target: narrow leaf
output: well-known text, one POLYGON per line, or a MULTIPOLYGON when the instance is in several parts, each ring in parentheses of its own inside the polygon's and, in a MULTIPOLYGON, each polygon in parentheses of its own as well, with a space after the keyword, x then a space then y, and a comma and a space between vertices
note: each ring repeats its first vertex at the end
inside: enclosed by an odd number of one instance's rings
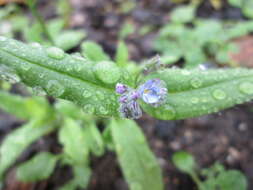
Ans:
POLYGON ((133 80, 127 72, 118 67, 112 62, 103 62, 95 64, 95 63, 81 57, 74 55, 70 55, 66 54, 61 50, 55 47, 45 48, 37 44, 33 45, 26 45, 20 42, 2 37, 0 37, 0 63, 13 68, 25 84, 33 87, 38 86, 42 88, 50 95, 59 98, 70 100, 83 107, 86 113, 104 116, 119 116, 117 109, 118 109, 117 96, 114 90, 116 82, 119 82, 133 86, 133 80))
POLYGON ((142 106, 147 113, 159 119, 168 120, 172 120, 181 119, 199 116, 219 111, 220 110, 234 106, 234 105, 249 101, 253 98, 253 70, 245 69, 213 69, 204 71, 196 69, 195 70, 167 69, 160 72, 149 75, 145 80, 152 78, 158 78, 166 82, 168 90, 168 95, 164 104, 157 108, 152 107, 142 103, 142 106))
POLYGON ((104 51, 102 47, 98 44, 94 42, 90 41, 86 41, 84 42, 83 42, 81 46, 82 52, 82 54, 86 56, 86 57, 92 61, 98 62, 101 61, 110 60, 108 56, 104 51))
POLYGON ((41 180, 47 179, 52 173, 55 167, 56 161, 58 160, 56 156, 50 153, 46 152, 42 152, 33 157, 32 159, 20 165, 17 169, 17 178, 22 181, 25 182, 35 182, 41 180))
POLYGON ((116 56, 115 60, 118 65, 122 67, 122 66, 126 66, 126 65, 128 61, 128 50, 127 46, 124 41, 120 41, 118 44, 116 55, 116 56))
POLYGON ((110 126, 116 150, 117 155, 124 175, 128 183, 131 190, 163 190, 163 185, 160 167, 159 166, 155 157, 149 148, 145 138, 143 134, 134 121, 130 120, 112 120, 110 126))
POLYGON ((42 122, 37 120, 33 120, 18 129, 17 129, 6 137, 3 142, 0 148, 0 177, 1 179, 3 175, 6 170, 7 169, 13 164, 18 157, 27 147, 28 146, 42 136, 47 134, 53 130, 54 130, 56 126, 52 123, 48 122, 42 122))
POLYGON ((80 125, 73 120, 69 118, 65 118, 64 124, 61 128, 59 134, 59 140, 62 145, 63 145, 64 153, 67 157, 67 161, 71 163, 72 164, 83 164, 87 163, 88 153, 89 150, 86 141, 85 136, 82 131, 80 125))

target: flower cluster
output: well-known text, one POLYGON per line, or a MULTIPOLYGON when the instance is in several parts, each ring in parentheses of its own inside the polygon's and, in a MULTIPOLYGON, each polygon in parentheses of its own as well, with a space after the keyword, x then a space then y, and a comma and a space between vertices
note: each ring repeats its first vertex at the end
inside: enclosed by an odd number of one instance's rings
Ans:
POLYGON ((159 79, 151 79, 141 85, 136 89, 131 88, 126 85, 118 83, 116 86, 116 92, 121 95, 119 99, 120 106, 119 111, 120 112, 122 117, 136 119, 142 116, 142 112, 140 107, 137 101, 140 98, 146 103, 151 105, 155 107, 160 106, 164 101, 167 94, 167 90, 165 82, 159 79))

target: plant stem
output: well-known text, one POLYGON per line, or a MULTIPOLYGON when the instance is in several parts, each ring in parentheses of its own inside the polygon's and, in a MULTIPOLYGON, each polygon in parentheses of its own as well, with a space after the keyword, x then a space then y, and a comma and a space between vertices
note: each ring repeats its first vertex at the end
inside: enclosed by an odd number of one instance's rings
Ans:
POLYGON ((195 172, 191 172, 190 175, 195 183, 197 184, 199 190, 200 190, 202 185, 201 186, 202 183, 199 178, 195 172))
POLYGON ((27 3, 29 8, 32 13, 32 14, 38 22, 42 28, 43 31, 46 36, 51 44, 51 45, 55 45, 54 41, 49 32, 46 26, 46 24, 44 20, 38 12, 36 8, 35 3, 31 4, 33 3, 27 3))

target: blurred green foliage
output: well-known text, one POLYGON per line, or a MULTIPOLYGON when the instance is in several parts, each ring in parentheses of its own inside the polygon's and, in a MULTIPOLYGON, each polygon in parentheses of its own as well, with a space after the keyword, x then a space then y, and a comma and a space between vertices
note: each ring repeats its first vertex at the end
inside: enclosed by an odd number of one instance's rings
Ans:
POLYGON ((162 53, 162 61, 167 64, 174 64, 182 58, 184 59, 186 68, 192 68, 208 62, 213 62, 219 64, 228 64, 234 66, 238 64, 233 61, 230 54, 235 53, 240 50, 234 42, 233 44, 233 39, 246 35, 253 31, 253 21, 227 22, 209 19, 203 19, 195 17, 195 6, 191 5, 187 6, 181 6, 173 10, 171 14, 171 22, 162 27, 160 30, 154 46, 157 51, 162 53))
POLYGON ((199 190, 213 190, 217 189, 222 190, 246 190, 247 188, 247 180, 246 178, 240 171, 236 170, 225 170, 224 166, 218 163, 216 163, 212 166, 209 168, 202 169, 198 169, 198 166, 193 156, 187 152, 181 151, 182 152, 177 152, 173 154, 172 159, 173 162, 176 167, 183 172, 188 174, 189 175, 190 175, 197 185, 199 190), (200 179, 204 178, 204 180, 200 179))

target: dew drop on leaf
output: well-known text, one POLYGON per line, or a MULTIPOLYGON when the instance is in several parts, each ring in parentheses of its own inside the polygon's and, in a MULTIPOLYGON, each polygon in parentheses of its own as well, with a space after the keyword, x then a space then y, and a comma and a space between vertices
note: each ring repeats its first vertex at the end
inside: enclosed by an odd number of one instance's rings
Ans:
POLYGON ((90 94, 92 93, 87 90, 84 90, 82 95, 84 98, 88 98, 91 97, 92 94, 90 94))
POLYGON ((20 77, 15 73, 15 71, 8 67, 7 66, 1 65, 0 68, 0 79, 7 81, 12 84, 13 84, 17 83, 21 81, 20 77))
POLYGON ((95 107, 93 105, 89 104, 88 104, 84 106, 83 109, 84 112, 89 114, 93 114, 95 111, 95 107))
POLYGON ((253 94, 253 83, 249 82, 244 82, 240 84, 239 87, 240 92, 242 92, 242 93, 250 95, 253 94))
POLYGON ((32 42, 30 45, 31 47, 36 48, 41 48, 42 47, 40 43, 36 42, 32 42))
POLYGON ((37 96, 45 96, 46 94, 46 93, 43 88, 39 86, 36 86, 32 88, 33 94, 37 96))
POLYGON ((192 87, 197 88, 201 87, 202 86, 202 82, 199 78, 195 78, 190 81, 190 82, 192 86, 192 87))
POLYGON ((46 49, 48 56, 54 59, 58 59, 59 60, 64 58, 65 54, 63 50, 59 48, 55 47, 50 47, 46 49))
POLYGON ((217 89, 213 91, 212 94, 214 98, 218 100, 222 100, 226 98, 228 96, 226 94, 223 90, 217 89))
POLYGON ((58 81, 54 80, 50 80, 47 85, 46 88, 47 92, 51 95, 55 97, 60 97, 65 91, 65 90, 64 86, 59 83, 58 81))
POLYGON ((31 69, 31 65, 28 63, 21 63, 21 68, 25 71, 29 71, 31 69))
POLYGON ((105 115, 109 112, 108 111, 105 107, 101 106, 100 106, 99 110, 100 114, 105 115))
POLYGON ((97 63, 95 66, 95 74, 99 80, 100 79, 102 82, 110 84, 116 83, 119 80, 121 76, 121 72, 119 68, 112 62, 108 61, 102 61, 104 62, 97 63))

